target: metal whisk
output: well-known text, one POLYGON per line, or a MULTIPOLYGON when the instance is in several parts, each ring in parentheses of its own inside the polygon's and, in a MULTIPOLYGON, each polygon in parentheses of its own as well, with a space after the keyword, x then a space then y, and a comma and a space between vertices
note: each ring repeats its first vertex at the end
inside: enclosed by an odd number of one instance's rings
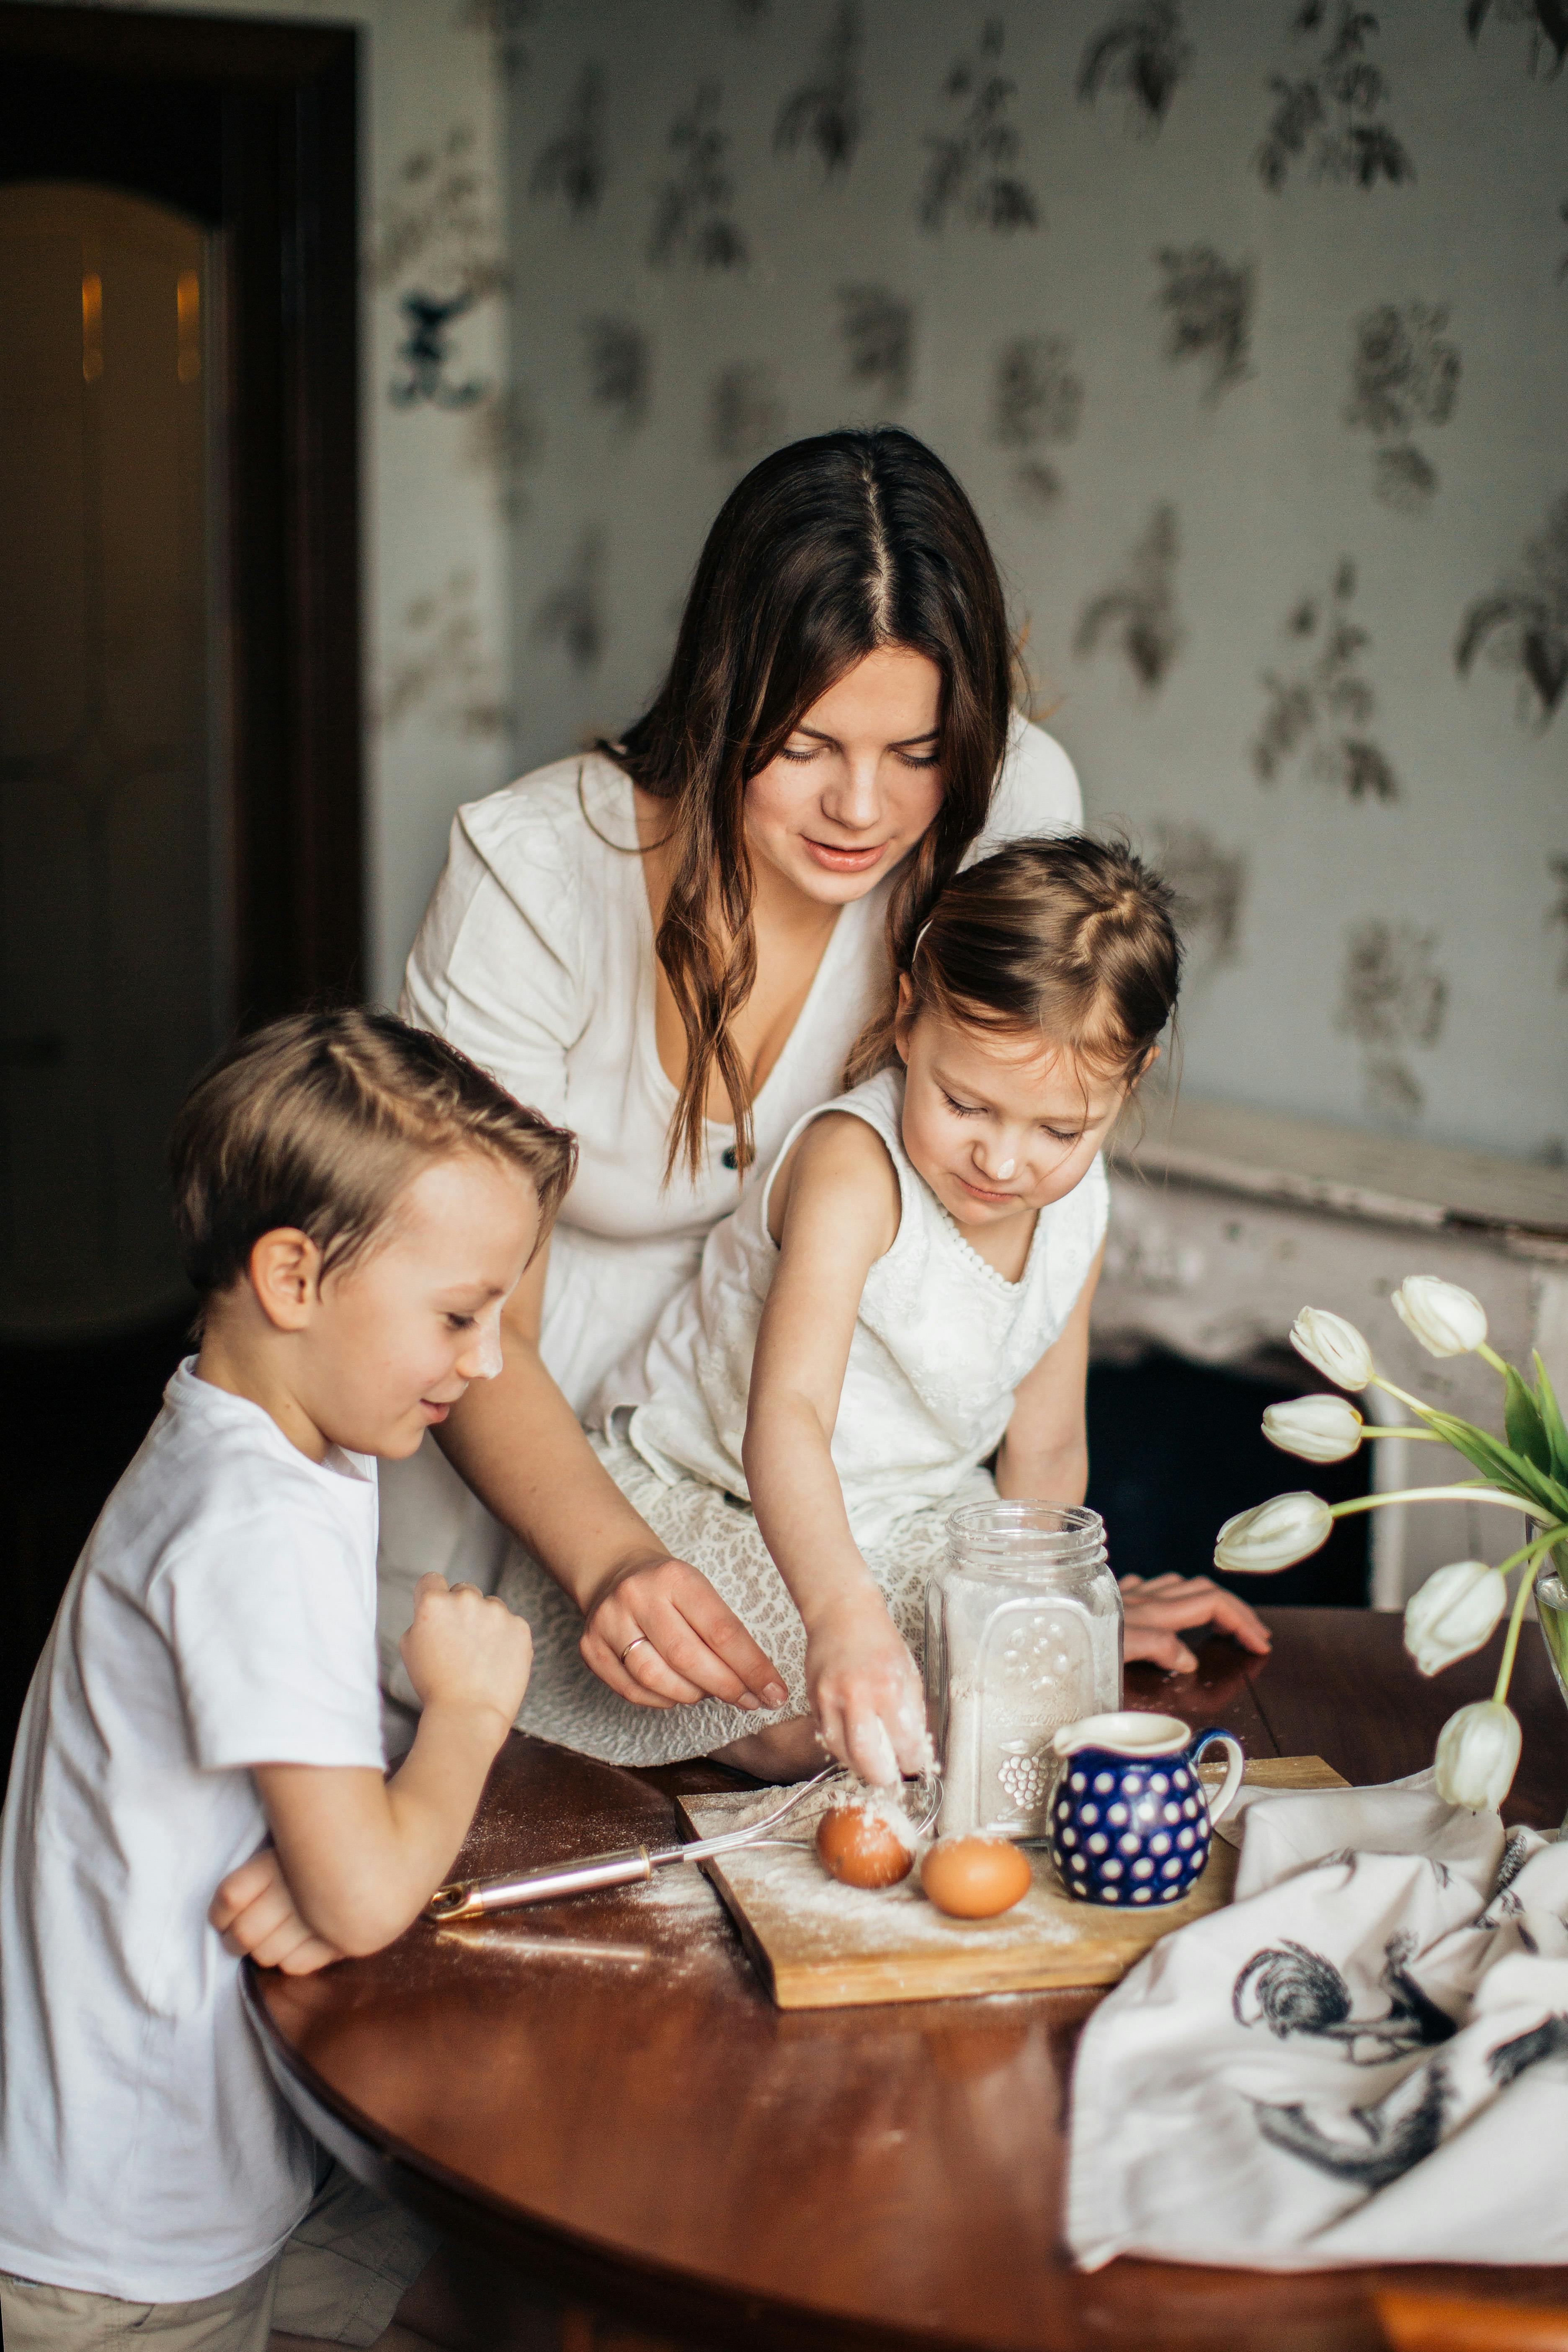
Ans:
MULTIPOLYGON (((650 1880, 656 1870, 675 1864, 694 1864, 748 1846, 791 1842, 767 1836, 809 1795, 830 1780, 850 1777, 835 1764, 793 1789, 781 1803, 755 1822, 706 1839, 654 1849, 639 1845, 521 1873, 448 1884, 437 1890, 426 1906, 427 1916, 445 1924, 479 1917, 489 1912, 560 1899, 589 1891, 650 1880)), ((932 1770, 915 1783, 920 1817, 910 1819, 916 1834, 922 1834, 936 1818, 941 1796, 940 1775, 932 1770)))

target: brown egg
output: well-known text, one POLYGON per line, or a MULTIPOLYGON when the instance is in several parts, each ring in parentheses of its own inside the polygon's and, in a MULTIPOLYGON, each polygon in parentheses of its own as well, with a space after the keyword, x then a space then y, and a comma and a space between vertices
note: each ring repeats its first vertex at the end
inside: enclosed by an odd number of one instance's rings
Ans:
POLYGON ((883 1888, 900 1882, 910 1872, 914 1853, 886 1821, 863 1806, 852 1805, 831 1809, 821 1818, 815 1840, 819 1859, 831 1875, 843 1883, 861 1888, 883 1888))
POLYGON ((1030 1888, 1032 1875, 1028 1859, 1017 1845, 999 1838, 971 1835, 940 1839, 925 1853, 921 1873, 922 1889, 932 1905, 954 1917, 983 1918, 997 1915, 1014 1906, 1030 1888))

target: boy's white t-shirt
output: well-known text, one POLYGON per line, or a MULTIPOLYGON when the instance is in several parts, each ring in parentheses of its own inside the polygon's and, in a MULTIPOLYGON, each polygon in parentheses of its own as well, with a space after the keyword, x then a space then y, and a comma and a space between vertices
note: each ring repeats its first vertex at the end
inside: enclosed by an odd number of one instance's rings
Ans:
POLYGON ((0 1832, 0 2271, 138 2302, 187 2302, 226 2289, 265 2265, 300 2221, 313 2193, 314 2146, 276 2094, 240 2000, 239 1969, 205 1918, 219 1881, 263 1843, 267 1826, 249 1767, 265 1762, 382 1768, 374 1634, 375 1462, 336 1451, 320 1466, 291 1444, 263 1409, 198 1379, 189 1359, 169 1382, 163 1412, 104 1508, 69 1585, 26 1702, 0 1832))

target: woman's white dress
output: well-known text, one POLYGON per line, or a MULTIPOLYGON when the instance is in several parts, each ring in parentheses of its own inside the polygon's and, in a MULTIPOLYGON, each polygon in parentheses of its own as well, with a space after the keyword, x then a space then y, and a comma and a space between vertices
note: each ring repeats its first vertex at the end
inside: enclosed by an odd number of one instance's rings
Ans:
MULTIPOLYGON (((824 1108, 861 1118, 883 1141, 899 1179, 899 1232, 867 1276, 848 1353, 832 1447, 851 1530, 905 1640, 921 1655, 925 1588, 954 1505, 994 1492, 983 1464, 1005 1434, 1016 1387, 1062 1332, 1105 1234, 1109 1192, 1098 1158, 1071 1192, 1039 1212, 1025 1266, 1012 1282, 981 1257, 912 1167, 902 1146, 903 1071, 889 1070, 800 1119, 779 1155, 824 1108)), ((534 1673, 519 1722, 524 1729, 610 1761, 643 1764, 688 1759, 805 1708, 805 1632, 750 1508, 741 1455, 756 1333, 779 1255, 767 1227, 772 1170, 708 1237, 699 1275, 668 1303, 649 1342, 610 1373, 590 1413, 599 1458, 673 1551, 701 1570, 778 1666, 790 1699, 776 1714, 747 1714, 714 1700, 660 1713, 620 1699, 581 1662, 577 1611, 521 1545, 510 1547, 499 1591, 534 1629, 534 1673)))
MULTIPOLYGON (((542 1360, 580 1413, 614 1364, 647 1339, 665 1305, 695 1272, 708 1231, 739 1202, 739 1180, 722 1161, 733 1130, 710 1121, 708 1166, 695 1185, 680 1171, 662 1185, 668 1127, 678 1097, 656 1050, 654 940, 628 778, 609 758, 592 752, 551 764, 457 814, 447 862, 410 956, 401 1009, 406 1019, 446 1036, 526 1103, 578 1133, 579 1171, 552 1234, 542 1325, 542 1360)), ((839 1093, 846 1056, 886 982, 885 919, 891 877, 841 911, 794 1032, 752 1106, 759 1181, 799 1118, 839 1093)), ((427 1440, 410 1462, 382 1465, 379 1615, 384 1672, 402 1684, 396 1643, 411 1620, 413 1585, 428 1569, 494 1591, 510 1539, 427 1440)), ((1016 717, 989 822, 971 857, 1024 835, 1072 830, 1082 822, 1079 787, 1068 756, 1039 729, 1016 717)))

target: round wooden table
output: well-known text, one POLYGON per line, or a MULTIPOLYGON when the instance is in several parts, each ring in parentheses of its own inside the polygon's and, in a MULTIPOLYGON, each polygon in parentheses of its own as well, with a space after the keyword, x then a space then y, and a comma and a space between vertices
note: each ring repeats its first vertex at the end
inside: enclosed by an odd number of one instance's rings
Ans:
MULTIPOLYGON (((750 2346, 854 2345, 1208 2352, 1370 2352, 1384 2344, 1368 2299, 1380 2282, 1568 2305, 1568 2271, 1508 2270, 1264 2274, 1121 2261, 1089 2277, 1073 2272, 1058 2242, 1063 2113, 1074 2042, 1095 1996, 1050 1992, 781 2014, 765 1995, 719 1901, 697 1872, 677 1867, 639 1886, 441 1931, 421 1923, 384 1953, 302 1980, 256 1973, 251 2003, 282 2089, 312 2129, 360 2177, 569 2295, 677 2336, 750 2346)), ((1404 1657, 1399 1618, 1345 1611, 1275 1611, 1273 1655, 1260 1665, 1219 1638, 1190 1681, 1130 1669, 1127 1701, 1226 1726, 1253 1756, 1317 1753, 1353 1782, 1378 1782, 1423 1767, 1446 1715, 1490 1688, 1497 1647, 1426 1684, 1404 1657)), ((628 1774, 515 1736, 499 1759, 461 1866, 469 1874, 677 1835, 670 1791, 742 1784, 705 1765, 628 1774)), ((1535 1630, 1527 1629, 1513 1692, 1526 1734, 1510 1817, 1555 1828, 1568 1799, 1568 1723, 1535 1630)))

